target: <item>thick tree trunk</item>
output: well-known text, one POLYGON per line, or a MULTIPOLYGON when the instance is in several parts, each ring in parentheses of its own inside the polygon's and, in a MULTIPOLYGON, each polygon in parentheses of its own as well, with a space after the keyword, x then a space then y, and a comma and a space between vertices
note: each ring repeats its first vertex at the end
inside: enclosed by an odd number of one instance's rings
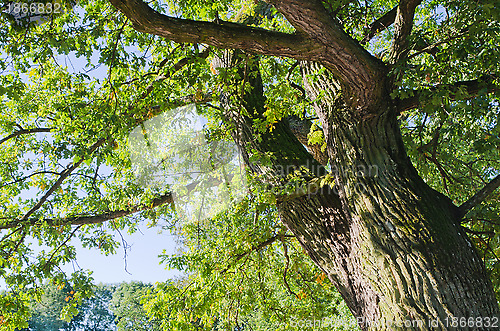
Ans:
MULTIPOLYGON (((361 119, 342 102, 337 89, 339 85, 325 73, 316 76, 316 65, 310 64, 303 67, 305 77, 311 78, 305 86, 310 98, 315 101, 316 110, 322 123, 335 180, 335 188, 325 186, 309 194, 281 199, 278 206, 282 220, 294 234, 313 260, 328 276, 336 286, 364 330, 426 329, 478 329, 491 324, 500 316, 491 284, 481 261, 466 234, 461 230, 457 215, 458 210, 449 199, 427 186, 419 176, 406 155, 396 117, 389 102, 381 106, 378 114, 372 114, 361 119)), ((267 184, 276 186, 285 183, 289 174, 303 166, 309 169, 301 175, 310 178, 324 175, 324 170, 295 138, 284 121, 279 122, 272 131, 261 132, 257 140, 252 125, 255 118, 263 119, 265 101, 257 59, 233 52, 226 65, 238 65, 243 81, 233 81, 235 91, 242 91, 238 84, 248 84, 252 87, 241 94, 224 96, 229 100, 236 97, 246 116, 241 116, 242 110, 232 109, 231 102, 226 103, 226 122, 234 124, 233 138, 242 148, 245 160, 256 173, 265 175, 263 179, 267 184), (273 157, 267 165, 251 162, 249 151, 272 152, 273 157)))
MULTIPOLYGON (((432 189, 419 177, 406 154, 402 141, 398 123, 389 98, 377 114, 360 119, 355 112, 343 106, 336 83, 324 73, 305 83, 310 99, 316 100, 315 106, 324 130, 331 164, 334 171, 338 195, 331 191, 321 190, 314 195, 304 196, 279 204, 280 213, 284 222, 295 235, 312 258, 337 286, 363 330, 427 329, 457 330, 490 329, 500 315, 492 286, 482 262, 464 231, 460 227, 457 207, 446 197, 432 189)), ((314 65, 304 65, 304 72, 309 79, 314 73, 314 65)))

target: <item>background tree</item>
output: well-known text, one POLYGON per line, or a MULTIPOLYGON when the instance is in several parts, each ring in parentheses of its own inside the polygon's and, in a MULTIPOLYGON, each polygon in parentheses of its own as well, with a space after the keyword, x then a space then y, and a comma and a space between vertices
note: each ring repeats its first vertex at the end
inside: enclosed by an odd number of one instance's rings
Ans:
POLYGON ((151 320, 147 315, 142 302, 148 291, 152 286, 148 284, 144 284, 140 282, 132 282, 130 283, 121 283, 113 293, 112 300, 110 301, 112 309, 116 317, 117 325, 118 330, 161 330, 159 327, 159 322, 156 320, 151 320))
POLYGON ((78 314, 70 320, 64 320, 61 313, 66 305, 72 298, 74 291, 68 286, 59 286, 52 284, 46 284, 42 286, 41 296, 38 298, 32 298, 30 306, 31 316, 28 322, 29 326, 22 330, 49 331, 66 331, 87 330, 100 331, 117 329, 114 322, 115 317, 109 308, 109 304, 115 287, 111 286, 99 284, 95 288, 93 297, 84 300, 78 307, 78 314))
POLYGON ((71 296, 71 288, 65 286, 61 287, 54 285, 46 285, 40 299, 40 303, 33 300, 32 316, 29 322, 29 326, 26 330, 33 330, 48 331, 64 329, 65 330, 74 330, 72 323, 79 323, 75 318, 75 322, 69 323, 61 319, 60 316, 61 311, 68 300, 64 300, 70 296, 71 296))
POLYGON ((98 284, 95 288, 93 296, 91 298, 85 299, 82 305, 78 307, 79 311, 78 315, 70 322, 75 325, 75 330, 90 330, 94 331, 115 330, 116 328, 116 315, 111 306, 112 297, 116 290, 116 286, 110 285, 98 284))
MULTIPOLYGON (((259 200, 254 215, 274 209, 287 229, 268 233, 248 248, 251 252, 280 239, 284 266, 275 261, 273 267, 284 271, 281 286, 292 296, 297 290, 287 282, 289 235, 293 235, 314 262, 339 291, 354 316, 363 318, 362 329, 391 329, 391 323, 407 320, 437 320, 442 329, 451 328, 452 317, 473 322, 463 327, 471 329, 492 326, 476 324, 500 316, 491 280, 498 289, 498 178, 498 9, 488 0, 478 2, 401 0, 393 3, 389 1, 269 1, 267 5, 253 2, 205 1, 154 2, 147 5, 139 0, 80 3, 82 9, 53 15, 43 24, 8 21, 9 14, 2 15, 2 88, 1 191, 4 236, 0 240, 2 273, 13 292, 36 293, 37 279, 65 279, 75 290, 75 305, 89 294, 87 277, 65 275, 56 267, 76 257, 69 240, 77 235, 84 244, 112 254, 117 246, 109 232, 133 228, 136 220, 145 218, 180 232, 190 228, 175 222, 170 185, 159 188, 142 187, 136 183, 126 148, 128 133, 149 118, 188 102, 199 103, 201 113, 209 119, 208 136, 235 140, 249 169, 250 193, 259 200), (108 72, 92 78, 79 68, 61 66, 58 54, 86 59, 90 68, 103 63, 108 72), (34 238, 48 248, 33 258, 28 237, 34 238), (303 185, 297 190, 290 190, 296 183, 303 185)), ((238 318, 210 313, 210 304, 183 322, 203 322, 204 327, 221 320, 237 325, 238 318)), ((206 262, 187 257, 182 263, 194 270, 206 262)), ((210 233, 210 227, 196 226, 196 237, 210 233)), ((13 314, 5 314, 5 325, 15 325, 13 314)), ((179 232, 189 244, 193 235, 179 232)), ((245 311, 229 304, 231 312, 245 311)), ((166 321, 182 317, 165 315, 166 321)), ((208 267, 207 275, 218 274, 208 267)))

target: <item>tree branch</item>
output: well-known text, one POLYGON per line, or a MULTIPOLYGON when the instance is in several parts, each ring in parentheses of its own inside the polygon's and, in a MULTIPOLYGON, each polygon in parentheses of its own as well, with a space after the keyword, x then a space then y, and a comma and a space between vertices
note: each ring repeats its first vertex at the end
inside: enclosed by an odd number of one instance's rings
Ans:
POLYGON ((296 61, 289 69, 288 71, 285 79, 287 80, 291 87, 301 92, 301 97, 302 99, 306 99, 306 93, 305 89, 301 86, 293 82, 291 78, 291 75, 294 69, 298 66, 300 62, 298 61, 296 61))
POLYGON ((429 95, 435 93, 440 90, 448 90, 450 100, 454 101, 459 100, 470 99, 478 95, 480 91, 486 89, 487 94, 499 91, 499 87, 494 82, 497 77, 492 75, 486 75, 476 80, 462 81, 451 84, 441 84, 434 86, 427 90, 418 90, 413 92, 413 96, 406 98, 397 100, 397 106, 400 113, 417 107, 421 105, 423 100, 429 95), (463 97, 462 91, 466 92, 468 96, 463 97))
POLYGON ((284 268, 283 279, 285 286, 289 292, 291 294, 297 298, 298 299, 300 299, 298 295, 296 293, 292 291, 288 283, 287 278, 287 272, 290 262, 289 256, 288 253, 288 249, 284 240, 281 238, 282 243, 283 247, 284 255, 286 259, 285 267, 284 268))
POLYGON ((31 129, 22 129, 15 132, 0 140, 0 144, 1 144, 11 139, 21 135, 34 133, 49 132, 53 129, 51 128, 35 128, 31 129))
POLYGON ((147 206, 143 205, 137 205, 129 209, 125 210, 110 211, 102 214, 89 216, 80 216, 58 219, 43 219, 41 220, 37 218, 29 219, 21 219, 13 220, 0 226, 0 230, 13 228, 19 225, 23 221, 30 225, 41 225, 42 223, 46 223, 51 226, 60 225, 78 225, 102 223, 108 221, 118 218, 127 216, 138 212, 155 208, 168 203, 173 203, 173 197, 170 192, 153 199, 151 204, 147 206))
POLYGON ((58 172, 50 171, 38 171, 17 179, 7 183, 0 185, 0 189, 1 188, 17 183, 21 182, 27 179, 37 175, 44 174, 48 174, 59 175, 59 173, 58 172))
POLYGON ((468 33, 468 29, 466 29, 455 35, 449 37, 445 39, 424 47, 420 49, 416 49, 416 52, 408 56, 408 60, 409 60, 423 53, 435 54, 438 51, 437 46, 447 43, 453 40, 461 37, 466 35, 468 33))
POLYGON ((473 196, 465 202, 459 207, 459 215, 461 219, 464 216, 473 208, 479 204, 483 201, 494 191, 500 186, 500 175, 498 175, 487 184, 479 191, 473 196))
POLYGON ((277 10, 284 15, 291 24, 302 34, 306 34, 317 43, 317 47, 321 52, 321 56, 310 57, 306 60, 319 62, 333 72, 342 85, 343 91, 346 95, 344 99, 347 105, 356 108, 366 109, 381 100, 382 96, 386 70, 385 65, 362 47, 344 31, 338 22, 330 16, 320 0, 265 0, 274 5, 277 10))
POLYGON ((54 249, 50 257, 46 260, 44 266, 41 268, 44 269, 51 263, 52 263, 52 260, 55 256, 57 252, 71 240, 76 233, 81 227, 83 225, 80 225, 76 227, 70 234, 58 247, 54 249))
POLYGON ((413 27, 413 23, 415 11, 416 7, 423 1, 421 0, 401 0, 397 8, 397 11, 394 23, 395 25, 395 30, 390 60, 391 63, 395 63, 405 58, 409 51, 409 36, 413 27))
MULTIPOLYGON (((249 250, 239 254, 233 256, 235 259, 234 263, 236 263, 242 259, 244 257, 255 251, 259 251, 265 247, 271 245, 277 240, 283 240, 283 238, 287 237, 291 238, 295 236, 291 235, 286 235, 282 233, 280 233, 256 245, 255 245, 250 249, 249 250)), ((230 266, 227 267, 221 271, 221 273, 225 273, 229 270, 230 266)))
MULTIPOLYGON (((85 161, 85 157, 81 157, 78 161, 67 167, 68 168, 61 172, 58 179, 52 186, 40 199, 21 219, 21 221, 27 219, 45 203, 48 198, 57 188, 59 188, 63 181, 78 167, 85 161)), ((101 138, 89 148, 88 153, 92 153, 103 144, 106 140, 103 138, 101 138)))
POLYGON ((398 7, 395 7, 389 11, 379 18, 370 24, 360 44, 365 44, 369 42, 375 35, 384 30, 394 23, 398 7))
POLYGON ((259 54, 281 56, 302 59, 310 58, 312 54, 318 53, 314 42, 299 35, 294 35, 252 27, 241 24, 219 21, 217 23, 175 18, 158 13, 141 0, 109 0, 112 4, 130 19, 137 31, 154 34, 179 43, 198 43, 210 45, 224 49, 242 49, 259 54))
POLYGON ((223 49, 239 49, 258 54, 293 58, 299 60, 320 62, 333 71, 342 82, 346 96, 346 102, 355 108, 369 108, 374 100, 381 100, 382 90, 377 83, 385 78, 385 68, 382 62, 370 54, 348 35, 342 29, 329 15, 319 0, 310 1, 302 0, 287 1, 277 0, 269 0, 300 32, 296 34, 289 34, 247 26, 240 24, 220 21, 216 23, 174 18, 156 12, 141 0, 110 0, 112 4, 126 15, 132 21, 134 28, 138 31, 157 35, 176 42, 201 43, 214 46, 223 49))
MULTIPOLYGON (((144 99, 151 93, 154 88, 154 83, 165 80, 167 79, 187 65, 191 63, 196 59, 204 59, 208 57, 209 53, 209 48, 207 48, 199 54, 191 56, 185 57, 180 60, 173 65, 171 71, 163 75, 159 75, 148 85, 146 89, 141 95, 140 99, 144 99)), ((162 64, 159 65, 162 66, 162 64)))

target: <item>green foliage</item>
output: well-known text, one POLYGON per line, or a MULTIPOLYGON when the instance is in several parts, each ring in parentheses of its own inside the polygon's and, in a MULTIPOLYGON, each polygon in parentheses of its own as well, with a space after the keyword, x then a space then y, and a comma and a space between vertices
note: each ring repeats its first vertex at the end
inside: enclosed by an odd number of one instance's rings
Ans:
POLYGON ((147 295, 152 286, 138 282, 134 282, 130 283, 121 283, 114 291, 110 302, 112 310, 116 317, 118 331, 125 330, 137 331, 144 330, 150 330, 152 331, 161 330, 159 321, 149 318, 143 306, 145 296, 147 295))
POLYGON ((69 284, 44 284, 39 290, 36 296, 30 298, 29 303, 31 315, 27 324, 23 330, 45 331, 52 331, 56 330, 67 331, 86 330, 101 331, 114 330, 114 316, 108 307, 114 287, 109 286, 99 285, 94 288, 93 297, 83 300, 76 306, 68 306, 68 302, 74 301, 77 294, 69 284), (68 316, 68 312, 75 316, 68 316))
MULTIPOLYGON (((294 329, 295 321, 330 319, 338 321, 353 321, 338 293, 280 223, 274 205, 276 196, 252 184, 247 198, 210 220, 177 223, 175 209, 167 205, 150 209, 155 197, 169 191, 169 186, 144 188, 136 182, 127 147, 129 134, 140 122, 184 104, 188 96, 197 103, 209 91, 213 100, 198 107, 209 122, 207 128, 213 138, 228 139, 233 129, 224 124, 220 107, 222 95, 229 94, 232 102, 239 105, 240 95, 230 90, 228 82, 241 81, 237 68, 215 70, 211 63, 224 52, 211 48, 208 57, 203 57, 204 45, 178 44, 136 31, 107 1, 85 1, 40 25, 18 26, 3 14, 0 18, 0 140, 0 199, 0 227, 5 227, 0 238, 0 273, 9 289, 0 295, 0 322, 4 330, 14 330, 39 321, 57 328, 89 322, 78 318, 87 307, 110 323, 108 309, 100 303, 109 299, 111 289, 100 288, 93 300, 90 273, 63 274, 58 267, 77 258, 71 239, 78 239, 87 248, 98 248, 105 254, 113 254, 120 244, 114 236, 117 230, 135 231, 137 222, 147 220, 150 225, 159 225, 177 235, 185 250, 178 255, 161 257, 168 266, 186 271, 186 278, 150 286, 137 283, 122 285, 113 293, 112 308, 121 329, 214 330, 283 330, 294 329), (103 224, 72 225, 64 220, 131 209, 134 205, 146 209, 134 217, 119 217, 103 224), (69 167, 80 164, 59 186, 53 186, 69 167), (54 187, 40 208, 30 211, 54 187), (188 64, 178 69, 177 62, 189 58, 188 64)), ((499 77, 499 7, 491 0, 474 1, 426 0, 418 7, 414 29, 410 37, 409 61, 390 67, 397 86, 391 96, 402 99, 414 95, 413 89, 422 91, 421 106, 401 115, 402 132, 409 156, 425 181, 460 205, 498 172, 500 157, 499 95, 481 89, 478 97, 472 98, 462 89, 454 91, 444 84, 486 76, 499 77)), ((285 58, 259 57, 266 100, 266 115, 253 124, 257 132, 265 133, 289 115, 314 117, 313 106, 291 82, 301 84, 300 69, 289 71, 294 62, 285 58)), ((496 290, 500 294, 500 248, 499 191, 467 215, 466 224, 490 271, 496 290)), ((217 19, 237 21, 255 12, 254 1, 189 1, 151 2, 153 8, 179 17, 212 21, 217 19)), ((322 1, 354 39, 362 40, 370 23, 395 6, 397 1, 322 1)), ((384 62, 389 58, 393 28, 389 27, 364 46, 384 62)), ((286 32, 294 30, 282 16, 273 11, 259 20, 259 27, 286 32)), ((310 143, 324 144, 323 132, 316 130, 309 135, 310 143)), ((259 157, 270 159, 274 156, 262 153, 259 157)), ((249 89, 248 84, 241 84, 241 90, 249 89)))
MULTIPOLYGON (((263 330, 292 330, 295 321, 329 319, 343 321, 338 325, 354 325, 353 319, 339 295, 325 276, 306 256, 298 243, 279 223, 275 209, 255 197, 244 201, 209 221, 187 223, 177 230, 186 250, 178 255, 163 257, 169 267, 185 270, 187 278, 156 285, 151 291, 145 305, 150 315, 162 322, 163 329, 182 330, 238 330, 242 329, 263 330)), ((330 330, 329 325, 324 324, 324 330, 330 330)))
POLYGON ((68 301, 72 300, 75 294, 71 287, 48 284, 43 285, 40 289, 41 293, 38 298, 31 298, 30 303, 31 316, 28 322, 29 326, 22 330, 45 331, 74 331, 78 330, 99 331, 122 330, 159 330, 156 322, 149 320, 141 303, 141 298, 146 295, 151 285, 133 282, 131 283, 122 283, 118 285, 106 285, 100 284, 93 287, 93 296, 84 300, 76 307, 78 313, 70 320, 66 320, 61 312, 68 301))

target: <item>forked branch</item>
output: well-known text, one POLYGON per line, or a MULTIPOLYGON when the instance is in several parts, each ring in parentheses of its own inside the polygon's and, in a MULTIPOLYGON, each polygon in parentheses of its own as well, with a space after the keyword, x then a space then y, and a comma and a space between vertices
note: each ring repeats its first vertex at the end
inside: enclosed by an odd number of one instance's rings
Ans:
POLYGON ((328 13, 319 0, 308 1, 304 0, 283 1, 277 0, 271 0, 267 1, 276 7, 290 22, 297 29, 299 33, 290 34, 267 30, 236 23, 220 21, 215 22, 197 21, 166 16, 154 10, 141 0, 110 0, 112 4, 128 17, 137 31, 153 34, 179 43, 194 43, 210 45, 222 49, 238 49, 257 54, 292 58, 297 60, 314 61, 321 62, 336 74, 345 89, 346 95, 345 99, 354 108, 368 108, 373 102, 381 99, 382 90, 374 82, 382 81, 386 74, 384 64, 373 56, 352 39, 328 13))
MULTIPOLYGON (((63 171, 59 174, 59 178, 56 181, 51 187, 40 199, 30 210, 26 212, 24 216, 21 219, 21 221, 27 219, 43 205, 47 200, 61 185, 66 178, 77 168, 85 161, 85 157, 81 157, 78 161, 70 165, 63 171)), ((103 138, 101 138, 88 149, 88 153, 90 154, 103 145, 106 140, 103 138)))
POLYGON ((500 186, 500 174, 494 178, 488 183, 479 191, 473 196, 465 202, 459 207, 460 217, 461 218, 467 214, 471 209, 478 205, 482 202, 492 193, 500 186))
POLYGON ((266 0, 266 2, 273 4, 278 11, 283 14, 286 18, 302 35, 306 35, 316 42, 316 47, 320 52, 320 56, 310 57, 306 60, 319 62, 332 71, 342 85, 346 103, 351 107, 366 110, 381 99, 382 90, 379 88, 384 84, 378 84, 386 78, 386 69, 382 62, 362 47, 345 32, 342 27, 327 11, 321 1, 317 0, 266 0))
POLYGON ((241 49, 259 54, 290 57, 300 59, 310 58, 310 53, 316 53, 314 42, 299 35, 289 34, 252 27, 241 24, 221 21, 214 22, 198 21, 177 18, 164 15, 154 10, 141 0, 110 0, 111 3, 128 17, 137 31, 153 34, 180 43, 194 43, 211 45, 223 49, 241 49))

